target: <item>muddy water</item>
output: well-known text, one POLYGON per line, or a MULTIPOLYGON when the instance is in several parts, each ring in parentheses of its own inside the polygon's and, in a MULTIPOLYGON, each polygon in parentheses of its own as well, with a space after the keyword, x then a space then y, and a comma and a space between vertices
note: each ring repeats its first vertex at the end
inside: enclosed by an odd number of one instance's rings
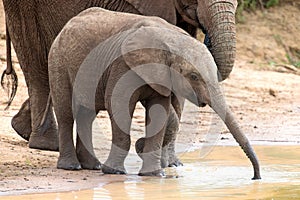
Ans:
MULTIPOLYGON (((211 153, 204 158, 200 158, 200 152, 198 151, 181 154, 181 159, 186 164, 182 167, 174 168, 170 168, 166 171, 168 175, 166 178, 143 178, 135 175, 119 176, 108 176, 106 175, 99 177, 99 186, 90 190, 78 191, 74 191, 63 193, 40 194, 6 197, 0 197, 0 199, 12 199, 16 200, 21 199, 56 199, 54 200, 76 199, 143 199, 230 199, 300 199, 300 146, 255 146, 261 165, 261 174, 263 179, 259 181, 252 181, 253 172, 249 162, 239 148, 235 146, 216 146, 211 153)), ((137 170, 132 163, 127 165, 129 172, 137 170)))

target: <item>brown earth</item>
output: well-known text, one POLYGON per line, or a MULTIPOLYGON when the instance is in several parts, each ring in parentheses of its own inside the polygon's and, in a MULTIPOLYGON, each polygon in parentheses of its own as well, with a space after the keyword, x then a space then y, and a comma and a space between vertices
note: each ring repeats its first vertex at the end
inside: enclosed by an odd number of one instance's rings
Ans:
MULTIPOLYGON (((300 58, 300 3, 293 1, 289 1, 267 10, 244 13, 244 22, 237 24, 237 57, 234 69, 230 76, 223 84, 224 91, 227 101, 237 116, 241 126, 245 131, 252 143, 261 144, 293 143, 300 144, 300 70, 290 64, 299 62, 300 58)), ((20 138, 13 130, 10 125, 10 120, 17 112, 23 101, 28 97, 26 85, 15 55, 13 56, 14 64, 19 76, 20 82, 17 94, 12 105, 8 110, 4 110, 8 96, 7 90, 1 90, 0 103, 0 195, 27 193, 47 191, 57 191, 90 188, 99 184, 101 172, 95 171, 66 171, 56 169, 57 152, 52 152, 29 149, 26 141, 20 138)), ((203 143, 213 143, 214 141, 205 134, 211 125, 212 111, 207 108, 196 111, 195 107, 187 103, 182 121, 180 134, 178 139, 179 143, 187 146, 198 145, 203 143)), ((96 125, 96 132, 101 128, 102 134, 95 135, 95 148, 97 156, 103 162, 107 155, 110 145, 110 126, 106 113, 102 112, 98 117, 96 125)), ((5 34, 3 9, 1 4, 0 20, 1 24, 0 29, 1 38, 0 45, 0 61, 1 71, 5 69, 5 34)), ((138 107, 132 128, 134 140, 142 136, 144 122, 142 108, 138 107)), ((230 134, 223 127, 221 133, 219 144, 235 144, 230 134)))

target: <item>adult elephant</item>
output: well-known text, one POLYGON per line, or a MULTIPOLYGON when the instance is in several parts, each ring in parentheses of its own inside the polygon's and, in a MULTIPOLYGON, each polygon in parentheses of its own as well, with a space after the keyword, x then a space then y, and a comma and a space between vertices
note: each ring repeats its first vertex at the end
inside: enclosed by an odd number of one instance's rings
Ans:
MULTIPOLYGON (((111 10, 153 16, 158 16, 188 31, 191 35, 195 36, 197 28, 201 28, 206 35, 205 43, 209 48, 213 56, 218 67, 219 75, 219 80, 223 80, 227 78, 232 69, 235 58, 235 11, 237 4, 237 0, 66 0, 62 1, 56 0, 51 1, 39 0, 3 0, 7 26, 10 38, 14 47, 21 67, 24 74, 29 93, 29 100, 24 102, 19 112, 12 120, 12 126, 21 136, 29 141, 29 147, 34 148, 48 150, 58 150, 58 145, 57 128, 52 110, 45 117, 44 115, 49 93, 48 72, 48 66, 47 59, 49 50, 52 43, 57 35, 69 19, 76 15, 80 12, 90 7, 100 7, 111 10), (41 127, 41 121, 45 123, 41 127)), ((179 107, 176 112, 180 115, 181 110, 179 107)))

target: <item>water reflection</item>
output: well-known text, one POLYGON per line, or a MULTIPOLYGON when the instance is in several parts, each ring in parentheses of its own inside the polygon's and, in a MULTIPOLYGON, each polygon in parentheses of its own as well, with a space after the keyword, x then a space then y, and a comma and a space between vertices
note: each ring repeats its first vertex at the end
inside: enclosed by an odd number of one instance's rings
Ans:
MULTIPOLYGON (((205 159, 199 159, 200 152, 192 152, 183 154, 181 158, 184 162, 186 166, 175 168, 170 168, 167 170, 168 178, 162 178, 140 177, 136 175, 118 176, 103 176, 99 182, 99 186, 91 190, 81 191, 75 191, 66 193, 50 194, 39 194, 27 196, 3 197, 5 199, 54 199, 58 200, 73 199, 92 199, 96 200, 111 199, 207 199, 211 200, 218 199, 277 199, 300 199, 300 146, 256 146, 255 149, 261 162, 262 180, 258 181, 252 181, 253 171, 250 163, 243 153, 238 147, 226 146, 220 146, 215 148, 205 159)), ((134 171, 137 168, 133 167, 134 171)))

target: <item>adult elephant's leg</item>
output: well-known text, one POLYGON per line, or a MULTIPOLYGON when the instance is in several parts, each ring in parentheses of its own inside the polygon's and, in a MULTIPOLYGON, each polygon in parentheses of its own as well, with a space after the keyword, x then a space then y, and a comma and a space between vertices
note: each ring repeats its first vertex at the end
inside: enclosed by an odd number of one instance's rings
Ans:
POLYGON ((15 131, 24 139, 28 141, 30 137, 32 131, 31 126, 31 116, 30 103, 28 98, 22 105, 18 113, 12 118, 11 123, 12 126, 15 131))
POLYGON ((90 169, 99 170, 101 165, 94 152, 93 144, 92 139, 92 124, 96 116, 95 110, 91 110, 81 106, 77 114, 76 119, 76 123, 77 127, 76 150, 77 157, 83 169, 90 169))
MULTIPOLYGON (((29 140, 29 147, 46 150, 58 150, 58 139, 57 128, 52 110, 51 108, 46 117, 45 124, 41 127, 41 122, 45 111, 49 94, 48 72, 47 65, 47 54, 51 44, 45 41, 45 36, 41 31, 41 25, 37 17, 37 6, 36 1, 31 0, 29 1, 21 1, 13 0, 15 1, 3 0, 6 18, 6 22, 11 38, 12 43, 16 52, 20 65, 24 74, 26 83, 28 87, 31 121, 31 134, 29 140)), ((30 121, 28 117, 25 116, 26 121, 30 121)), ((17 123, 13 125, 17 128, 17 123)))
POLYGON ((29 92, 29 99, 24 102, 20 110, 13 118, 11 123, 13 127, 20 136, 29 141, 29 147, 32 148, 44 150, 51 150, 58 151, 58 134, 56 122, 54 118, 54 114, 51 107, 47 114, 43 126, 41 126, 42 119, 47 106, 48 96, 49 98, 49 93, 48 74, 46 69, 42 67, 40 63, 36 63, 36 65, 34 65, 34 69, 30 68, 23 69, 25 80, 27 84, 29 92), (46 76, 46 79, 41 77, 46 76))
POLYGON ((47 105, 50 89, 49 91, 48 77, 44 79, 40 78, 37 74, 42 73, 42 66, 39 71, 31 70, 31 74, 29 78, 30 82, 29 92, 31 113, 31 122, 32 132, 30 136, 29 143, 29 147, 32 148, 44 150, 49 150, 58 151, 58 131, 52 108, 49 108, 49 111, 47 112, 44 124, 41 124, 47 105))
POLYGON ((54 119, 52 110, 50 110, 50 112, 47 116, 45 123, 46 123, 43 129, 39 128, 37 133, 41 133, 39 135, 37 134, 33 134, 33 136, 30 140, 30 138, 32 131, 32 125, 30 103, 30 99, 28 98, 22 105, 18 113, 12 118, 11 123, 12 126, 15 131, 24 139, 31 142, 29 142, 29 147, 38 149, 47 150, 53 150, 57 151, 58 149, 58 144, 57 131, 56 124, 54 119), (45 135, 44 136, 41 134, 45 133, 45 135))

